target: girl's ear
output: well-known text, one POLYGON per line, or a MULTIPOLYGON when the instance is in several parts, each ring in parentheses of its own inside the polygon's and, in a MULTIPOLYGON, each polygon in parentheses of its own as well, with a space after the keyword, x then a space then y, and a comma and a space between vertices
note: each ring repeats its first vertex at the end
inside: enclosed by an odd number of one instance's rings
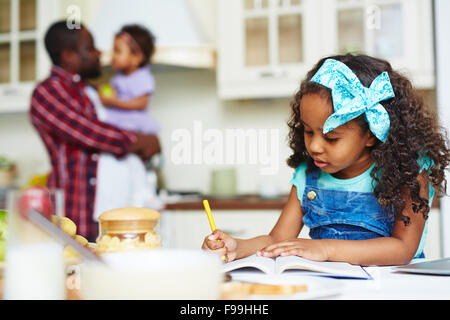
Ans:
POLYGON ((367 147, 373 147, 376 143, 377 139, 369 129, 366 134, 367 135, 366 146, 367 147))
POLYGON ((142 54, 140 54, 132 53, 131 56, 131 61, 133 66, 137 68, 142 62, 144 58, 143 58, 142 54))

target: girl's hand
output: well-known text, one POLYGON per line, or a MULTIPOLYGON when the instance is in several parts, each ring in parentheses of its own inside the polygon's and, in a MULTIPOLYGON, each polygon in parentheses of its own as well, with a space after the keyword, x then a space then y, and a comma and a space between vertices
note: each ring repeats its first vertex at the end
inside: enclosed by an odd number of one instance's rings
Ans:
POLYGON ((237 241, 233 238, 220 230, 216 229, 213 233, 206 237, 205 238, 202 247, 202 249, 210 251, 216 253, 220 256, 225 256, 227 262, 233 261, 236 257, 237 253, 237 241))
POLYGON ((98 95, 101 102, 105 107, 114 107, 117 103, 117 97, 114 92, 111 96, 107 96, 109 97, 103 95, 99 89, 98 91, 98 95))
POLYGON ((257 252, 257 255, 266 257, 285 256, 294 255, 302 257, 306 259, 317 261, 324 261, 328 260, 328 256, 326 244, 323 240, 301 239, 295 238, 297 239, 288 240, 273 244, 268 246, 257 252))

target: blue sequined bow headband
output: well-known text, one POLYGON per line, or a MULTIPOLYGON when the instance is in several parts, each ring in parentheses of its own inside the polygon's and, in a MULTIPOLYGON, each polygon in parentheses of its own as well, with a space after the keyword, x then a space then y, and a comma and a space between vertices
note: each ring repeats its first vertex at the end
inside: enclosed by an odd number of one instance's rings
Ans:
POLYGON ((351 69, 341 62, 333 59, 327 59, 316 73, 310 80, 331 89, 334 112, 326 121, 323 128, 323 135, 332 130, 365 113, 365 117, 373 134, 381 141, 385 142, 389 133, 390 123, 389 115, 383 106, 379 102, 395 97, 391 83, 387 71, 380 74, 372 83, 369 88, 365 87, 351 69))

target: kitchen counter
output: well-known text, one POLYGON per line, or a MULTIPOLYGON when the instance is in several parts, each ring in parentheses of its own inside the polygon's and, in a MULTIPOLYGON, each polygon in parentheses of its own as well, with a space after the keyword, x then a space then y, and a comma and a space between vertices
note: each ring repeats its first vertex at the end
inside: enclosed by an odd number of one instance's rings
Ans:
POLYGON ((204 210, 202 199, 208 199, 210 205, 213 210, 282 210, 288 199, 288 195, 275 198, 263 198, 257 195, 241 195, 243 196, 223 197, 213 197, 209 196, 194 198, 181 198, 177 201, 165 204, 165 210, 204 210))
MULTIPOLYGON (((283 195, 276 198, 264 198, 257 195, 243 195, 224 197, 219 197, 204 195, 206 196, 182 196, 165 204, 164 210, 204 210, 202 200, 207 198, 213 211, 214 210, 282 210, 287 202, 288 198, 288 195, 283 195)), ((439 200, 436 196, 432 204, 432 208, 439 209, 439 200)))

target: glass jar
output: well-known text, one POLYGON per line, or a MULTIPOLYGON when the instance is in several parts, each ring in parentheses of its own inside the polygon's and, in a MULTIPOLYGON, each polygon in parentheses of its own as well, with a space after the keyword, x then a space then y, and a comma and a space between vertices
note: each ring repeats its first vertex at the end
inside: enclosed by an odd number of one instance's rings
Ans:
POLYGON ((51 190, 36 186, 22 190, 13 189, 8 192, 7 205, 7 229, 4 286, 4 299, 20 300, 24 299, 29 300, 58 300, 66 298, 66 270, 63 252, 64 247, 43 230, 28 219, 28 213, 30 209, 34 209, 47 219, 53 214, 59 216, 63 214, 63 192, 59 190, 51 190))
POLYGON ((96 241, 96 252, 100 254, 135 250, 161 248, 161 240, 159 230, 160 213, 154 210, 145 208, 120 208, 107 211, 99 216, 99 235, 96 241))

